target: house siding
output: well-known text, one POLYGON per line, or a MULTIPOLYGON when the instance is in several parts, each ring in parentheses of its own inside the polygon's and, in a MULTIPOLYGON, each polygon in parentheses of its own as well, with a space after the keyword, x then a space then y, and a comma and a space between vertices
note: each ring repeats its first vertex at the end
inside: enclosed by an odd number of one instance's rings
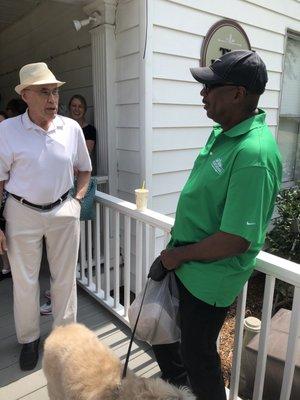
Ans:
POLYGON ((252 47, 264 60, 268 69, 269 79, 265 93, 261 97, 259 105, 267 111, 267 121, 275 137, 277 130, 281 82, 286 32, 287 28, 300 32, 300 3, 294 0, 281 1, 277 0, 254 1, 230 0, 223 2, 212 0, 208 2, 200 2, 196 0, 154 0, 153 9, 153 101, 152 176, 152 209, 170 215, 175 211, 180 191, 192 167, 195 158, 207 139, 214 123, 207 118, 199 93, 199 85, 192 77, 189 71, 190 67, 198 66, 202 42, 210 27, 219 20, 223 18, 235 19, 243 28, 248 36, 252 47))
POLYGON ((116 121, 117 153, 118 187, 118 196, 129 201, 134 201, 133 197, 134 189, 139 186, 140 178, 140 119, 139 110, 140 94, 139 90, 140 80, 140 68, 139 61, 140 57, 139 18, 139 0, 124 0, 119 2, 116 14, 116 121))
POLYGON ((93 117, 93 103, 91 53, 91 41, 89 31, 83 28, 77 33, 73 27, 72 20, 86 18, 81 6, 61 3, 44 0, 32 12, 0 33, 0 80, 1 108, 5 108, 7 101, 17 96, 13 88, 19 83, 18 71, 20 67, 28 63, 43 61, 47 63, 58 79, 67 82, 61 89, 60 102, 65 113, 70 97, 76 93, 80 93, 86 98, 88 107, 87 120, 92 123, 93 117))

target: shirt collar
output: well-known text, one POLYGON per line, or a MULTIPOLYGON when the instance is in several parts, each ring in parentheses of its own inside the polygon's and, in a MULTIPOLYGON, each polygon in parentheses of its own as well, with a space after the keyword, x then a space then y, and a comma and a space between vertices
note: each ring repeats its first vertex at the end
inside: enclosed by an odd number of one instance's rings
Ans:
POLYGON ((28 130, 32 129, 42 131, 47 133, 47 134, 52 132, 56 130, 56 129, 60 129, 63 127, 64 123, 62 118, 60 117, 62 116, 56 115, 50 126, 48 131, 45 131, 44 129, 32 122, 28 114, 28 108, 25 113, 22 116, 22 122, 24 127, 28 130))
MULTIPOLYGON (((230 129, 230 130, 223 132, 226 136, 233 137, 239 136, 244 134, 260 126, 265 123, 266 114, 264 110, 258 109, 259 113, 241 122, 230 129)), ((214 132, 215 136, 217 136, 221 133, 222 129, 220 125, 216 125, 215 127, 214 125, 214 132)))

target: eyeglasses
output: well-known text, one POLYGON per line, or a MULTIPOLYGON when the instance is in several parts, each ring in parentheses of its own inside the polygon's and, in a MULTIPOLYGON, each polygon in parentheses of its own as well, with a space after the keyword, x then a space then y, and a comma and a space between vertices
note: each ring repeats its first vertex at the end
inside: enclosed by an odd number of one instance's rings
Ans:
POLYGON ((203 86, 204 90, 208 92, 216 88, 221 87, 229 86, 233 87, 235 86, 239 86, 239 85, 228 83, 221 83, 217 84, 217 83, 215 84, 203 84, 203 86))
POLYGON ((25 90, 34 92, 38 94, 45 99, 51 97, 49 96, 58 97, 59 95, 59 90, 56 88, 52 90, 42 89, 36 89, 38 90, 32 89, 23 89, 25 90))
POLYGON ((208 93, 212 90, 219 87, 227 87, 225 86, 234 87, 243 87, 246 91, 246 95, 248 95, 248 88, 246 86, 242 85, 235 84, 231 83, 221 83, 217 84, 203 84, 203 89, 208 93))

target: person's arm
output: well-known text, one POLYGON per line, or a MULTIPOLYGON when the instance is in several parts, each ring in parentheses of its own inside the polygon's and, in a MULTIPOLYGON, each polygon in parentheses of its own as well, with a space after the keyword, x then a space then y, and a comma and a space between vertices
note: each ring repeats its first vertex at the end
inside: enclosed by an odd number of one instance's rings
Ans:
POLYGON ((89 181, 91 174, 92 167, 89 153, 82 129, 78 126, 80 130, 77 134, 78 134, 78 139, 77 154, 76 161, 73 166, 74 170, 74 174, 77 178, 77 191, 75 196, 79 201, 83 198, 88 188, 89 181))
POLYGON ((90 124, 83 128, 83 130, 86 144, 89 154, 91 154, 94 148, 96 141, 96 135, 97 135, 95 127, 90 124))
POLYGON ((239 236, 220 231, 208 237, 197 243, 187 245, 163 250, 161 253, 161 260, 165 268, 169 269, 169 270, 178 268, 182 263, 190 261, 198 261, 209 262, 235 256, 244 253, 250 247, 250 242, 239 236))
POLYGON ((89 154, 91 154, 93 150, 95 145, 95 141, 93 140, 87 139, 86 142, 86 144, 89 154))
POLYGON ((4 187, 4 185, 5 181, 0 181, 0 205, 1 207, 2 202, 4 187))
MULTIPOLYGON (((7 251, 6 238, 3 231, 0 228, 0 253, 1 255, 5 253, 7 251)), ((2 202, 2 201, 4 185, 4 181, 0 181, 0 206, 2 202)))
POLYGON ((89 171, 78 171, 77 180, 77 190, 75 195, 75 199, 79 200, 83 199, 88 188, 91 172, 89 171))
POLYGON ((185 262, 192 261, 198 261, 209 262, 239 255, 247 251, 251 243, 263 243, 265 234, 265 229, 271 217, 277 191, 276 180, 272 174, 264 167, 251 166, 237 170, 232 174, 228 187, 226 200, 223 211, 222 219, 220 224, 219 231, 197 243, 185 246, 164 250, 161 255, 164 266, 168 269, 175 269, 185 262))
MULTIPOLYGON (((7 135, 8 133, 8 137, 12 137, 10 135, 9 129, 3 127, 4 123, 2 123, 0 129, 0 207, 2 202, 4 186, 5 182, 9 179, 9 172, 13 163, 14 159, 14 153, 12 147, 8 144, 7 135)), ((6 240, 4 233, 1 229, 0 232, 0 255, 7 251, 7 247, 6 240)))

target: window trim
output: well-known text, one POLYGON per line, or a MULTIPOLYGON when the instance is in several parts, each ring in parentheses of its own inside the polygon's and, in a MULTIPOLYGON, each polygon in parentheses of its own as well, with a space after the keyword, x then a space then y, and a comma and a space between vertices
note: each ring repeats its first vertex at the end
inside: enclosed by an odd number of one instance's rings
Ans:
MULTIPOLYGON (((295 163, 295 174, 300 167, 300 159, 298 159, 297 155, 300 154, 300 109, 298 114, 280 114, 281 105, 283 96, 283 80, 285 72, 285 66, 287 53, 287 49, 288 39, 292 39, 300 42, 300 32, 287 28, 286 30, 284 48, 284 54, 282 60, 282 70, 280 84, 280 96, 278 106, 277 123, 276 132, 276 136, 277 144, 279 141, 279 130, 280 118, 286 118, 294 120, 298 123, 298 132, 297 149, 295 163)), ((286 181, 282 181, 282 187, 286 188, 287 187, 291 187, 295 185, 298 180, 286 181)), ((299 177, 294 176, 294 179, 299 177)), ((300 180, 300 175, 299 178, 300 180)))

